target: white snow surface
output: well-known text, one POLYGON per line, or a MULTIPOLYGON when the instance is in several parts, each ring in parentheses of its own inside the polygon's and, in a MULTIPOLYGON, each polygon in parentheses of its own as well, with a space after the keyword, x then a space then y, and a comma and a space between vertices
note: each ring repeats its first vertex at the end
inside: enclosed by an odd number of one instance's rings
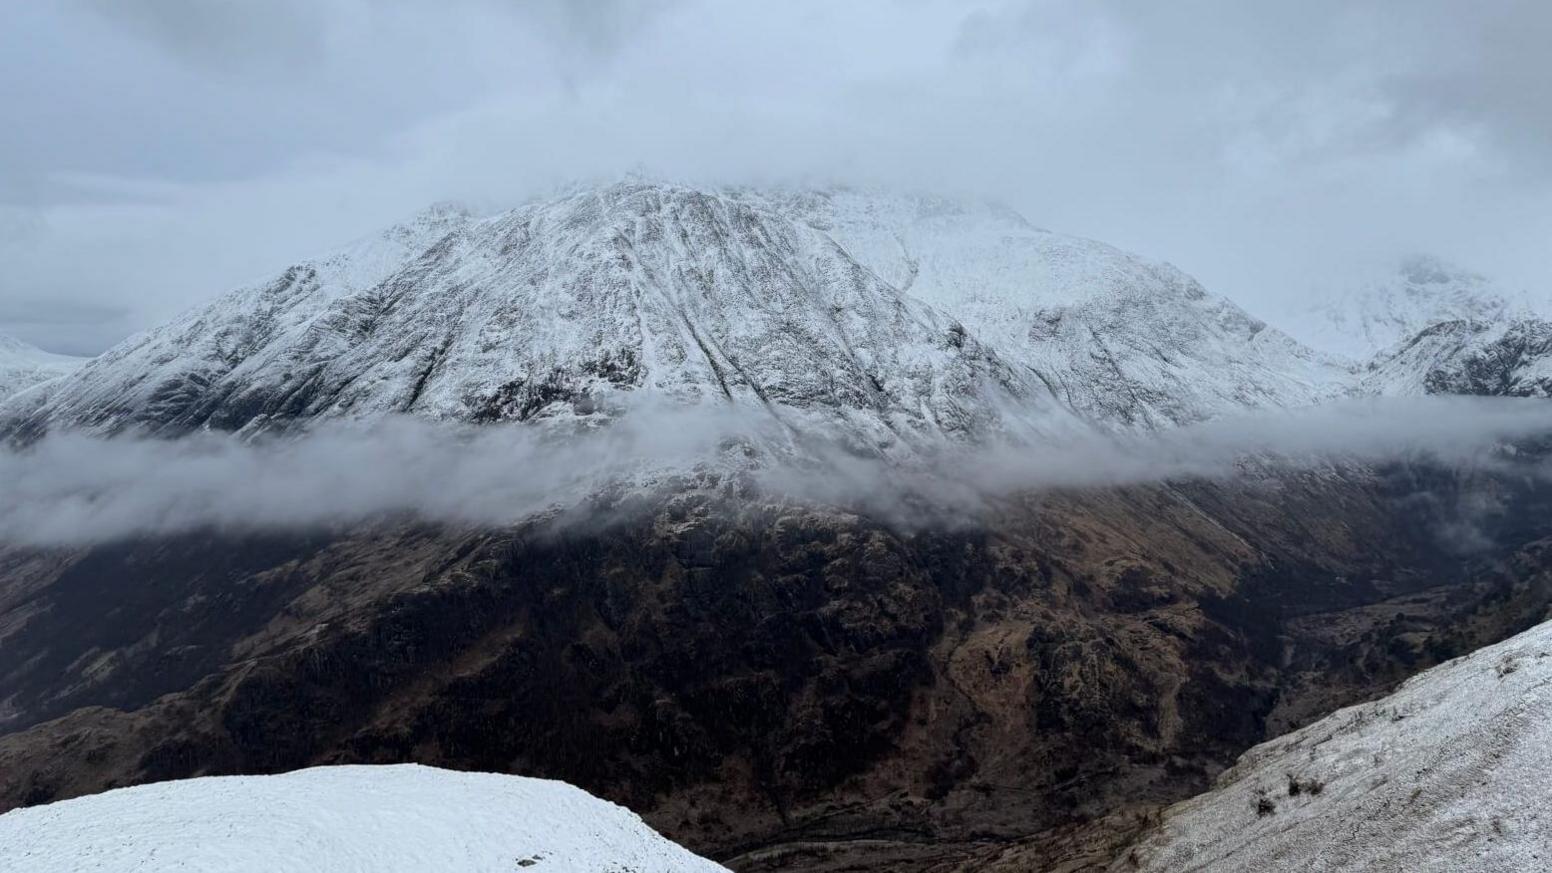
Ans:
POLYGON ((1552 869, 1552 625, 1549 621, 1501 643, 1420 673, 1383 699, 1339 711, 1311 725, 1251 749, 1204 794, 1168 809, 1159 828, 1116 861, 1111 870, 1213 873, 1235 871, 1369 871, 1373 873, 1501 873, 1552 869), (1273 807, 1257 812, 1263 798, 1273 807), (1291 794, 1294 779, 1302 788, 1291 794))
POLYGON ((1486 277, 1433 256, 1417 254, 1380 268, 1363 271, 1347 282, 1334 282, 1306 306, 1287 313, 1283 321, 1302 341, 1325 352, 1359 362, 1406 341, 1423 330, 1443 322, 1459 321, 1491 324, 1529 316, 1535 310, 1527 293, 1511 289, 1486 277))
POLYGON ((10 396, 37 385, 60 377, 72 372, 83 364, 86 359, 77 357, 46 352, 11 336, 0 334, 0 402, 10 396))
POLYGON ((497 774, 457 772, 415 765, 318 767, 277 775, 194 778, 137 786, 0 814, 0 867, 10 873, 205 871, 212 873, 517 873, 725 873, 725 868, 693 854, 656 833, 631 812, 565 783, 497 774))
POLYGON ((952 316, 1006 359, 1033 371, 1064 402, 1100 425, 1153 428, 1189 423, 1253 409, 1305 406, 1355 393, 1352 366, 1304 346, 1225 299, 1208 293, 1198 282, 1172 265, 1150 261, 1106 244, 1039 229, 1011 210, 926 196, 840 189, 797 193, 744 193, 778 204, 780 209, 827 233, 859 261, 897 287, 952 316))

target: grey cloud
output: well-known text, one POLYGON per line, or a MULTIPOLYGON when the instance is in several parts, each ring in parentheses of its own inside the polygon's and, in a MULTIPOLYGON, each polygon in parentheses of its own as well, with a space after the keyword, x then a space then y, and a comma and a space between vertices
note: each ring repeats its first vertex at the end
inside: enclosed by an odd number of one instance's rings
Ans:
POLYGON ((234 0, 75 0, 89 10, 129 30, 182 59, 211 68, 229 68, 255 63, 275 73, 289 65, 316 63, 326 45, 327 13, 330 4, 291 0, 251 3, 234 0))
POLYGON ((26 237, 0 238, 8 269, 0 278, 0 300, 44 297, 131 308, 125 330, 143 327, 233 286, 447 198, 505 203, 578 177, 606 177, 635 167, 696 182, 822 180, 931 189, 1001 199, 1044 227, 1103 239, 1175 263, 1253 310, 1273 309, 1356 259, 1422 249, 1551 293, 1543 242, 1552 235, 1552 106, 1547 4, 1524 1, 1468 5, 1436 0, 1325 0, 1284 6, 1195 0, 1166 4, 1061 0, 873 0, 769 3, 465 0, 285 0, 270 4, 173 0, 25 4, 0 33, 0 97, 10 123, 0 142, 0 195, 30 217, 26 237))
POLYGON ((1509 161, 1531 163, 1542 173, 1552 171, 1552 155, 1546 147, 1552 140, 1552 67, 1547 60, 1547 46, 1552 43, 1552 5, 1524 0, 1486 5, 1472 15, 1460 15, 1450 31, 1431 35, 1430 62, 1398 73, 1380 85, 1396 102, 1399 118, 1415 126, 1446 122, 1480 131, 1509 161))
MULTIPOLYGON (((607 429, 565 434, 523 426, 457 427, 394 418, 369 426, 327 425, 299 438, 250 442, 227 435, 201 434, 173 441, 55 434, 23 450, 0 451, 0 543, 43 546, 74 545, 132 536, 209 529, 230 531, 321 528, 404 518, 472 527, 509 525, 538 512, 594 519, 663 482, 700 487, 733 498, 812 502, 860 508, 903 525, 944 524, 964 520, 1013 492, 1059 488, 1089 488, 1194 478, 1258 477, 1280 470, 1412 459, 1459 467, 1503 467, 1512 457, 1504 441, 1552 435, 1552 410, 1545 402, 1426 397, 1248 416, 1149 436, 1094 438, 1065 443, 925 447, 920 455, 891 461, 861 457, 805 435, 796 443, 768 417, 745 418, 726 407, 636 409, 607 429)), ((1458 538, 1468 546, 1469 514, 1462 514, 1458 538)))

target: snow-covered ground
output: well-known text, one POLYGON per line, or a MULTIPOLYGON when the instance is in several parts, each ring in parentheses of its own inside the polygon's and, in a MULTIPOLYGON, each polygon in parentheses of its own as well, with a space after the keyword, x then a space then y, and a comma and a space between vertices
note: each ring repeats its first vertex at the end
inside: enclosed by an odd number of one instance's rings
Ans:
POLYGON ((494 774, 457 772, 413 765, 320 767, 279 775, 196 778, 141 786, 14 811, 0 817, 0 868, 11 873, 202 871, 209 873, 477 873, 712 873, 726 868, 696 856, 659 835, 629 811, 560 782, 494 774))
POLYGON ((1314 724, 1250 750, 1207 793, 1168 809, 1158 830, 1116 861, 1113 871, 1223 871, 1370 871, 1374 873, 1487 873, 1552 869, 1552 622, 1548 622, 1501 643, 1417 675, 1386 698, 1339 711, 1314 724))

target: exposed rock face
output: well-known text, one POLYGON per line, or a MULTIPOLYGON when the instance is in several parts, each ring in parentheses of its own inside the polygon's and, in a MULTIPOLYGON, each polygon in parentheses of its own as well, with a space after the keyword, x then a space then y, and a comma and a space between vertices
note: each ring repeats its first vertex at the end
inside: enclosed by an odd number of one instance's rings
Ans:
POLYGON ((1552 395, 1552 323, 1534 317, 1505 321, 1446 321, 1429 327, 1408 340, 1376 356, 1365 378, 1379 394, 1465 394, 1544 398, 1552 395))
POLYGON ((1552 599, 1540 548, 1464 556, 1440 549, 1436 526, 1453 521, 1445 503, 1408 500, 1420 486, 1435 494, 1489 487, 1506 505, 1493 532, 1522 543, 1544 534, 1533 520, 1551 517, 1534 493, 1507 482, 1460 483, 1399 469, 1381 478, 1357 472, 1230 487, 1204 484, 1049 497, 1006 505, 999 515, 959 531, 903 533, 854 515, 814 509, 729 505, 684 494, 606 532, 535 524, 502 534, 388 530, 333 538, 178 539, 104 546, 72 554, 7 552, 0 609, 6 735, 0 738, 0 796, 7 805, 35 803, 134 782, 210 773, 271 772, 322 763, 409 761, 561 778, 636 809, 665 834, 736 869, 1026 869, 1032 858, 1101 861, 1153 808, 1201 788, 1241 750, 1285 726, 1381 690, 1417 669, 1524 626, 1552 599))

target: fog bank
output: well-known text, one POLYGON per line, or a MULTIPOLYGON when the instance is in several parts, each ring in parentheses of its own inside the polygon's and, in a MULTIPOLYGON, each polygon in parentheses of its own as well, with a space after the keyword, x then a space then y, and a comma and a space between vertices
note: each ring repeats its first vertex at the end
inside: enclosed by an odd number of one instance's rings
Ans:
POLYGON ((506 526, 539 512, 565 509, 581 520, 600 494, 652 493, 660 489, 707 488, 738 498, 837 505, 911 525, 967 517, 1001 496, 1032 490, 1092 488, 1198 478, 1260 477, 1327 466, 1417 460, 1452 467, 1515 469, 1540 476, 1542 462, 1526 460, 1511 443, 1552 436, 1552 404, 1539 400, 1439 397, 1366 401, 1243 416, 1151 435, 1092 435, 1059 443, 1003 441, 973 446, 958 443, 919 447, 906 455, 864 457, 836 442, 779 430, 769 417, 752 418, 721 407, 634 410, 607 427, 585 430, 528 425, 452 426, 401 417, 364 425, 328 424, 296 437, 250 440, 209 432, 176 439, 54 434, 27 448, 0 451, 0 543, 34 546, 72 546, 130 537, 207 530, 226 532, 333 529, 392 519, 478 527, 506 526))

